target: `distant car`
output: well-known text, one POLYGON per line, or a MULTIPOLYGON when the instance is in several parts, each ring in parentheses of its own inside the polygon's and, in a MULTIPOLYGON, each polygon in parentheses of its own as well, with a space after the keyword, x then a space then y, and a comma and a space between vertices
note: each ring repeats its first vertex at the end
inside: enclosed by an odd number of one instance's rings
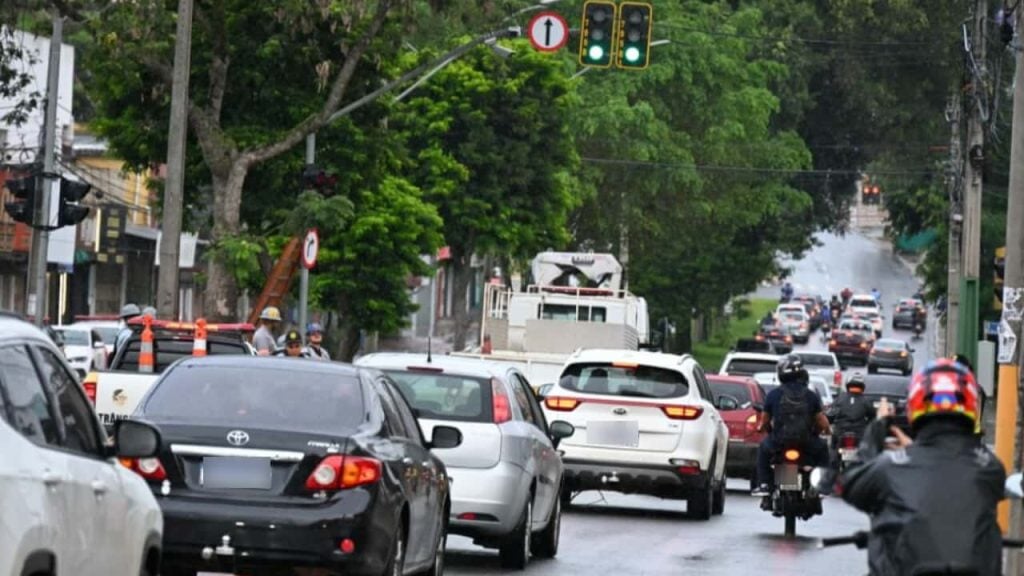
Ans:
POLYGON ((816 374, 824 378, 829 384, 830 391, 834 397, 842 387, 843 383, 842 367, 838 359, 834 353, 823 351, 798 351, 794 353, 801 358, 805 367, 810 374, 816 374))
POLYGON ((117 321, 105 320, 85 320, 83 321, 77 321, 69 325, 70 328, 85 329, 95 330, 99 335, 105 346, 109 358, 113 351, 117 336, 122 329, 120 325, 117 321))
POLYGON ((61 334, 64 344, 64 353, 69 362, 82 379, 91 371, 105 369, 107 362, 107 353, 105 345, 98 331, 90 329, 74 328, 67 326, 56 326, 52 328, 61 334))
POLYGON ((823 307, 823 303, 820 297, 811 295, 798 295, 791 301, 803 304, 807 313, 811 331, 818 330, 822 322, 821 313, 823 307))
POLYGON ((776 353, 776 349, 772 341, 764 339, 752 338, 739 338, 732 351, 743 352, 753 352, 771 354, 776 353))
POLYGON ((524 375, 511 365, 471 358, 382 353, 363 356, 356 365, 382 370, 392 378, 412 406, 425 433, 442 424, 459 429, 463 437, 462 445, 453 449, 435 451, 447 466, 452 482, 449 532, 474 538, 477 544, 499 549, 504 567, 523 569, 531 554, 548 559, 557 555, 561 517, 560 491, 563 485, 563 464, 557 452, 559 442, 574 431, 569 423, 556 421, 549 426, 542 409, 524 375))
POLYGON ((904 430, 909 432, 909 423, 906 412, 906 404, 911 378, 907 376, 883 374, 869 374, 864 377, 865 389, 864 395, 877 409, 883 398, 887 399, 895 409, 894 419, 896 424, 904 430))
POLYGON ((892 324, 892 329, 904 328, 913 329, 916 320, 920 320, 922 327, 926 326, 927 320, 927 309, 921 300, 914 298, 906 298, 900 300, 897 304, 893 315, 892 324))
POLYGON ((843 320, 836 329, 832 331, 828 350, 836 355, 839 360, 844 366, 851 363, 855 363, 859 365, 866 365, 871 348, 874 342, 874 330, 872 324, 858 320, 843 320))
MULTIPOLYGON (((832 394, 831 387, 826 379, 819 375, 813 374, 809 374, 809 378, 808 387, 814 391, 819 397, 826 408, 830 406, 834 403, 834 397, 832 394)), ((762 372, 751 375, 766 394, 776 387, 780 385, 777 379, 776 372, 762 372)))
POLYGON ((907 342, 895 339, 880 339, 874 343, 868 358, 867 367, 869 373, 874 373, 881 369, 899 370, 904 376, 909 375, 913 372, 914 362, 913 354, 914 350, 907 342))
POLYGON ((255 357, 244 355, 217 355, 179 360, 164 371, 132 416, 159 427, 165 441, 158 457, 125 462, 157 493, 165 521, 163 574, 179 575, 199 572, 280 573, 300 565, 311 573, 397 574, 423 572, 442 574, 450 503, 449 479, 444 463, 430 451, 456 448, 463 438, 455 427, 435 425, 431 440, 425 440, 412 410, 395 384, 384 374, 374 370, 305 359, 255 357))
POLYGON ((775 353, 780 354, 785 354, 791 352, 793 348, 793 336, 789 334, 785 328, 779 325, 772 325, 770 326, 762 326, 759 332, 756 334, 755 339, 771 342, 775 353))
POLYGON ((721 375, 736 376, 750 376, 757 373, 766 372, 776 372, 779 356, 773 354, 732 352, 727 354, 718 372, 721 375))
POLYGON ((726 472, 729 476, 749 479, 752 487, 756 484, 756 457, 758 448, 766 434, 758 431, 760 415, 753 406, 765 404, 765 393, 753 378, 716 375, 708 375, 707 379, 716 398, 726 395, 738 401, 738 408, 734 410, 723 410, 721 414, 729 431, 729 449, 726 464, 726 472))
POLYGON ((857 294, 852 296, 847 306, 847 311, 854 313, 873 313, 881 315, 882 311, 880 303, 870 294, 857 294))
POLYGON ((868 312, 861 314, 862 319, 870 323, 876 338, 880 338, 882 335, 884 327, 884 318, 879 314, 868 312))
POLYGON ((566 363, 561 377, 545 399, 544 408, 549 419, 564 419, 575 426, 576 434, 561 443, 566 471, 566 485, 562 496, 567 499, 575 492, 585 490, 610 490, 686 500, 688 515, 706 521, 714 514, 722 514, 725 504, 725 471, 729 432, 718 410, 735 409, 736 403, 725 398, 718 404, 702 369, 693 357, 639 351, 587 349, 573 354, 566 363))
POLYGON ((153 429, 141 424, 120 430, 112 448, 69 365, 47 335, 22 320, 0 317, 0 455, 0 509, 3 516, 0 544, 0 575, 105 574, 140 574, 151 576, 159 575, 163 524, 159 506, 144 482, 118 463, 113 457, 150 457, 158 449, 159 437, 153 429))
POLYGON ((785 310, 779 313, 779 323, 793 338, 797 343, 806 344, 810 338, 811 328, 810 317, 806 312, 785 310))

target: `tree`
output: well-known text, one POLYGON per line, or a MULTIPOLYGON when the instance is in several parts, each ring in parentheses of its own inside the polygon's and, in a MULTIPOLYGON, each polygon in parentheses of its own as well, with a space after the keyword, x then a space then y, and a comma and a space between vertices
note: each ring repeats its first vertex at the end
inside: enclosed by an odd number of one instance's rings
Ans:
MULTIPOLYGON (((308 2, 285 0, 272 3, 231 0, 196 4, 191 73, 190 134, 201 152, 203 166, 212 183, 212 255, 205 293, 205 312, 212 319, 232 318, 236 315, 237 281, 227 265, 230 255, 224 251, 242 231, 241 210, 245 180, 252 169, 291 150, 309 134, 325 126, 330 116, 342 107, 359 71, 365 73, 364 82, 377 74, 372 68, 397 44, 401 13, 410 3, 402 0, 308 2)), ((167 2, 145 1, 117 4, 91 22, 97 43, 87 60, 95 79, 90 88, 98 106, 100 131, 111 141, 112 149, 136 167, 161 162, 165 156, 167 117, 170 93, 174 15, 167 2)))
POLYGON ((444 240, 451 249, 453 285, 454 348, 464 348, 469 325, 466 298, 471 278, 470 262, 473 255, 498 254, 520 259, 551 246, 560 246, 567 238, 565 226, 568 213, 575 203, 571 173, 577 161, 568 123, 574 98, 568 78, 559 60, 533 51, 520 41, 511 57, 500 59, 487 48, 481 48, 437 74, 394 110, 391 125, 407 134, 409 154, 414 165, 420 167, 413 177, 444 220, 444 240))

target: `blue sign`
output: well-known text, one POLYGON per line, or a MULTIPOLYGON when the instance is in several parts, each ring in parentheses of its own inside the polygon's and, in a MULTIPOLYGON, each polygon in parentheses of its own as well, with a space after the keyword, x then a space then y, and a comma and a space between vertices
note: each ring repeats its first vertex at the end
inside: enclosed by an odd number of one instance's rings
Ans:
POLYGON ((986 335, 991 336, 998 336, 1000 323, 996 321, 985 322, 985 331, 986 335))

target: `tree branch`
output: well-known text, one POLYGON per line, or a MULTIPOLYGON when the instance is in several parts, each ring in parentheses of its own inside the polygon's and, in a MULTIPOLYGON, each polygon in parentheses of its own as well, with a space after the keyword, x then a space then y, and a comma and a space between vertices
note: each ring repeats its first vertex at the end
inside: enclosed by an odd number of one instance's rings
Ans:
POLYGON ((228 32, 225 25, 226 21, 223 7, 221 2, 215 2, 212 21, 208 21, 209 37, 213 39, 214 53, 210 64, 209 77, 209 88, 210 110, 211 116, 219 125, 221 118, 221 113, 226 90, 227 76, 231 61, 227 43, 228 32), (214 31, 214 25, 219 29, 214 31))
POLYGON ((171 65, 165 62, 152 55, 147 55, 142 58, 142 64, 160 79, 169 89, 173 84, 173 70, 171 65))
POLYGON ((252 149, 242 154, 249 165, 266 161, 279 155, 294 147, 308 135, 327 124, 332 114, 338 109, 346 92, 350 81, 361 59, 382 27, 392 6, 393 0, 380 0, 373 18, 366 32, 346 55, 344 63, 333 83, 327 99, 319 110, 302 121, 276 142, 263 147, 252 149))

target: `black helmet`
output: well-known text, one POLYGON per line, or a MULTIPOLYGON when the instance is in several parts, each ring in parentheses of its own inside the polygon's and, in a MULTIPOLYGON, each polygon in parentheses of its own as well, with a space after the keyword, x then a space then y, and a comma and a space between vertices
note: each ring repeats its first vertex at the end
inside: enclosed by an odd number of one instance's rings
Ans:
POLYGON ((849 392, 853 387, 858 387, 862 392, 866 389, 866 385, 863 374, 858 372, 852 375, 848 380, 845 385, 845 389, 849 392))
POLYGON ((285 339, 285 345, 294 344, 302 344, 302 338, 300 334, 297 330, 291 330, 286 333, 285 339))
POLYGON ((809 375, 800 357, 795 354, 788 354, 779 360, 777 366, 777 377, 780 384, 794 383, 798 383, 806 386, 809 381, 809 375))

